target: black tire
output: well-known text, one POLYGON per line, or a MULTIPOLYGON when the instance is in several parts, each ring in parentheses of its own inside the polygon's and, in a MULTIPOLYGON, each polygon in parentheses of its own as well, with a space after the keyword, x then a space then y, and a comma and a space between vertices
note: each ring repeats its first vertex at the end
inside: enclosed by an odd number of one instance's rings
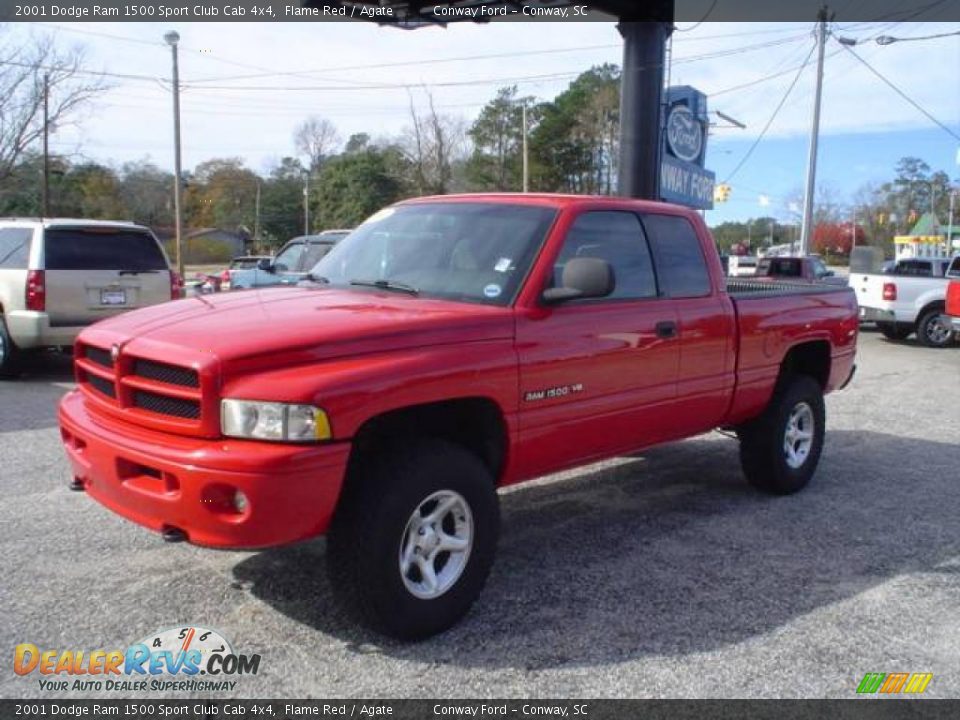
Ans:
MULTIPOLYGON (((467 613, 486 582, 495 554, 499 530, 499 505, 493 477, 483 463, 466 449, 443 440, 428 439, 384 449, 353 467, 328 535, 327 566, 331 585, 346 609, 375 631, 404 640, 423 639, 449 628, 467 613), (420 572, 411 566, 406 578, 401 570, 403 545, 414 537, 407 527, 431 508, 425 501, 437 492, 457 495, 466 503, 472 522, 472 543, 463 557, 463 568, 443 593, 431 598, 416 597, 407 582, 417 583, 420 572)), ((438 551, 434 554, 438 576, 443 577, 445 562, 454 562, 455 554, 438 551)), ((452 510, 441 523, 457 521, 452 510)))
POLYGON ((21 352, 16 346, 9 334, 4 319, 0 315, 0 379, 12 379, 18 377, 21 371, 21 352))
POLYGON ((916 333, 918 341, 927 348, 945 348, 953 343, 953 332, 952 327, 941 319, 943 312, 943 308, 933 308, 923 313, 917 322, 916 333))
MULTIPOLYGON (((808 484, 816 469, 823 448, 825 424, 825 409, 821 387, 812 377, 796 374, 780 380, 769 405, 760 417, 739 429, 741 466, 750 485, 765 492, 782 495, 794 493, 802 489, 808 484), (788 459, 786 440, 788 426, 795 411, 807 417, 800 406, 807 407, 812 428, 806 427, 804 431, 812 431, 810 443, 805 452, 788 459)), ((794 453, 804 442, 799 439, 794 445, 794 453)))
POLYGON ((892 322, 878 322, 877 327, 882 334, 888 339, 898 341, 904 341, 908 336, 914 332, 913 326, 892 322))

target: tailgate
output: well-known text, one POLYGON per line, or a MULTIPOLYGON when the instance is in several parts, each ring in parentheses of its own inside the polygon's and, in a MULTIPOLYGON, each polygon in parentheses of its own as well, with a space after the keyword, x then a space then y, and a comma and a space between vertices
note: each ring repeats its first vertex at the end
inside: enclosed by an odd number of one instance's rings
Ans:
POLYGON ((149 232, 133 228, 88 226, 74 227, 54 226, 45 230, 43 266, 45 270, 46 310, 52 326, 57 327, 86 325, 123 311, 163 302, 171 298, 171 279, 166 258, 157 241, 149 232))
POLYGON ((892 276, 873 274, 856 274, 850 273, 848 284, 855 292, 859 307, 880 308, 888 308, 889 302, 883 300, 883 285, 892 280, 892 276))

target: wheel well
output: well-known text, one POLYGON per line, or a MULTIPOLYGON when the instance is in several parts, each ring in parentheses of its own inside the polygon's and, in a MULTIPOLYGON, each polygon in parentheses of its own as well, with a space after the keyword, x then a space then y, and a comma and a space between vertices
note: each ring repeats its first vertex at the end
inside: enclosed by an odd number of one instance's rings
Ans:
POLYGON ((826 387, 830 375, 831 363, 830 346, 827 341, 811 341, 790 348, 781 365, 780 378, 789 374, 798 375, 808 375, 818 382, 822 389, 826 387))
POLYGON ((917 315, 917 325, 920 321, 928 312, 938 310, 941 312, 945 312, 945 301, 933 301, 922 308, 917 315))
POLYGON ((507 441, 507 429, 502 413, 497 403, 485 398, 462 398, 452 400, 413 406, 391 411, 370 419, 363 424, 355 436, 351 456, 351 464, 355 463, 364 455, 398 439, 425 436, 441 438, 464 447, 482 460, 496 480, 501 476, 506 455, 507 441))

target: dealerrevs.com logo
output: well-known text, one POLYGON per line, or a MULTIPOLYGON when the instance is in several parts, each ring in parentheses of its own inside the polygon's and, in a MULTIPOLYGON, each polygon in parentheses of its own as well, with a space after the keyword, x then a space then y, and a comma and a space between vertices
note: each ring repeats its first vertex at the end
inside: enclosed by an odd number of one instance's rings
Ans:
POLYGON ((22 676, 36 676, 41 691, 116 691, 120 692, 171 691, 233 691, 237 685, 236 676, 258 674, 261 658, 259 654, 248 655, 235 653, 230 643, 217 631, 195 626, 164 629, 152 634, 122 650, 74 650, 42 649, 31 643, 22 643, 16 646, 14 654, 14 672, 22 676))

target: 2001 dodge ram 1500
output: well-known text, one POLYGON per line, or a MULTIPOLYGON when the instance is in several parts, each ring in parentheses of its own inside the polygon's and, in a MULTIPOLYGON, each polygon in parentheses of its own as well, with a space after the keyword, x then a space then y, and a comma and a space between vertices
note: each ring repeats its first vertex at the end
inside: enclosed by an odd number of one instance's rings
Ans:
POLYGON ((815 471, 824 442, 824 394, 846 385, 853 373, 858 324, 855 296, 849 288, 724 279, 714 243, 698 214, 682 207, 625 199, 532 194, 449 196, 403 202, 377 213, 319 262, 303 286, 187 299, 109 319, 85 330, 75 346, 77 389, 65 395, 60 408, 62 436, 77 487, 119 514, 174 539, 227 548, 266 547, 328 534, 328 570, 347 607, 382 632, 406 638, 425 637, 456 623, 478 596, 493 562, 499 523, 497 487, 722 427, 737 430, 745 477, 761 490, 783 494, 801 490, 815 471))

